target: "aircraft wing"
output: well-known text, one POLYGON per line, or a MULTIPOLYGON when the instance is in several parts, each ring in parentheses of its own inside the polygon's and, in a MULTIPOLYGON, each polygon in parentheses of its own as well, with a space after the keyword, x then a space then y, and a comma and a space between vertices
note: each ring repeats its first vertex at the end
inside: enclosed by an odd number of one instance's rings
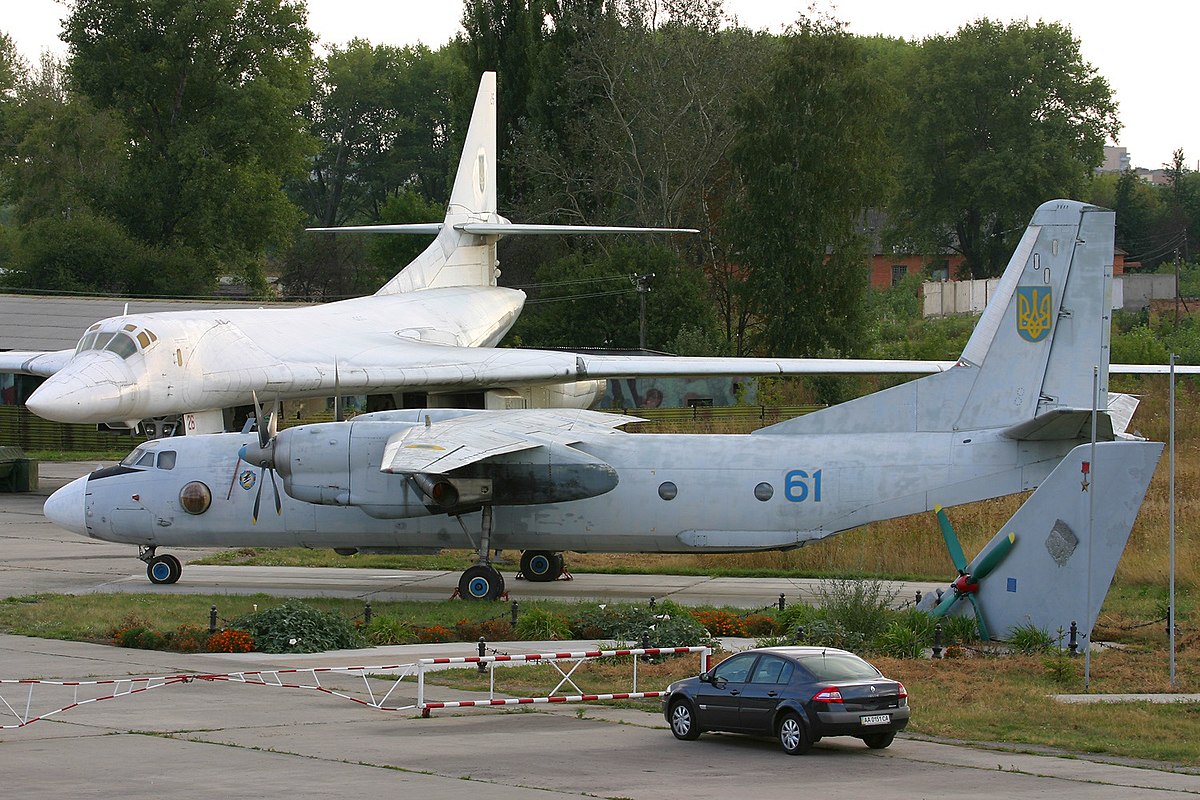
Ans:
POLYGON ((413 427, 394 434, 386 444, 381 471, 391 473, 445 473, 490 457, 554 444, 569 445, 579 442, 582 434, 613 429, 641 419, 636 417, 615 415, 583 410, 544 409, 474 414, 413 427))
POLYGON ((0 372, 8 372, 41 376, 46 377, 52 375, 63 367, 75 353, 75 348, 56 351, 8 351, 0 352, 0 372))

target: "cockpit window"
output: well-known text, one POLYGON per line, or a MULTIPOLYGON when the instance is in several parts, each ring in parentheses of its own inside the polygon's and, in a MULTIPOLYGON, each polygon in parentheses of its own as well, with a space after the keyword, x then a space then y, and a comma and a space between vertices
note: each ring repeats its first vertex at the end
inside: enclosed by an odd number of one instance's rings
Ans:
POLYGON ((159 453, 157 459, 157 468, 165 470, 169 470, 173 469, 176 463, 176 451, 168 450, 159 453))
POLYGON ((120 462, 120 465, 128 467, 136 464, 146 452, 144 445, 135 449, 120 462))
POLYGON ((87 334, 81 339, 76 351, 77 353, 92 349, 96 339, 97 335, 94 331, 87 334))
POLYGON ((115 334, 110 332, 98 332, 94 346, 88 349, 104 349, 115 334))
POLYGON ((133 339, 124 333, 117 333, 111 340, 105 348, 106 349, 115 353, 123 359, 127 359, 132 355, 137 352, 137 346, 133 339))
POLYGON ((145 453, 136 463, 137 466, 142 466, 153 467, 155 464, 155 455, 152 453, 145 453))

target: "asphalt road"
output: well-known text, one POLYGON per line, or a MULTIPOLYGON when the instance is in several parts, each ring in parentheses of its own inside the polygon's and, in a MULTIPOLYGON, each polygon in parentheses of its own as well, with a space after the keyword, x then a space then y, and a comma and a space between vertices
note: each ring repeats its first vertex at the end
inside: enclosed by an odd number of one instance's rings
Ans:
MULTIPOLYGON (((319 692, 197 680, 78 707, 25 727, 0 731, 0 783, 6 796, 117 798, 163 797, 375 797, 401 793, 427 798, 619 797, 624 798, 791 797, 800 793, 827 798, 940 798, 959 794, 1021 798, 1173 798, 1200 795, 1200 775, 1139 765, 1114 765, 1086 755, 1034 754, 933 742, 902 734, 888 751, 871 751, 856 740, 825 740, 807 757, 787 758, 772 741, 727 735, 706 735, 696 742, 674 741, 659 714, 594 706, 546 706, 437 712, 427 720, 410 711, 384 712, 319 692)), ((0 678, 87 679, 406 663, 437 653, 467 655, 473 645, 394 648, 303 656, 173 654, 0 635, 0 678)), ((43 592, 164 591, 149 585, 131 548, 92 541, 59 530, 41 518, 39 496, 0 495, 0 597, 43 592)), ((445 574, 358 570, 287 570, 189 567, 172 591, 260 591, 296 595, 345 593, 349 596, 445 596, 453 582, 445 574)), ((738 596, 747 607, 775 600, 781 590, 794 599, 805 590, 804 582, 710 581, 695 578, 647 577, 648 584, 623 577, 580 575, 575 581, 539 585, 564 596, 672 596, 688 602, 728 602, 738 596)), ((12 725, 29 707, 38 714, 87 698, 88 689, 0 683, 0 725, 12 725)), ((362 679, 322 672, 322 685, 366 696, 362 679)), ((69 468, 50 464, 43 470, 42 495, 68 475, 69 468)), ((401 705, 415 701, 415 684, 400 682, 392 701, 401 705)), ((545 649, 528 643, 508 645, 508 652, 545 649)), ((512 585, 515 597, 538 585, 512 585)))

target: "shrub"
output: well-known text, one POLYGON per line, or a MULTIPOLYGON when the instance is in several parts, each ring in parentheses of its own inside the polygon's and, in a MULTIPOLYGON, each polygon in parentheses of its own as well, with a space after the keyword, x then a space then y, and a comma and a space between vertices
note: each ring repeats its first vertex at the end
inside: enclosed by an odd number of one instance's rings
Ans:
POLYGON ((166 641, 164 635, 150 628, 141 626, 135 626, 120 630, 114 638, 115 644, 120 647, 155 650, 165 649, 166 641))
POLYGON ((368 642, 375 645, 399 645, 406 644, 414 640, 415 636, 412 626, 405 621, 390 615, 378 615, 373 617, 370 624, 366 626, 363 632, 368 642))
POLYGON ((288 601, 282 605, 255 612, 235 620, 234 626, 249 631, 261 652, 276 653, 318 652, 359 647, 365 643, 362 635, 350 621, 336 614, 324 612, 302 603, 294 601, 288 601))
POLYGON ((887 626, 890 608, 895 596, 894 592, 886 590, 882 582, 877 580, 832 580, 821 583, 817 590, 820 601, 820 617, 829 623, 830 630, 839 631, 846 642, 857 641, 861 645, 875 640, 887 626))
POLYGON ((915 659, 922 656, 925 645, 925 640, 922 633, 900 620, 893 620, 888 627, 879 638, 876 644, 879 651, 893 657, 915 659))
POLYGON ((420 627, 415 629, 416 639, 421 643, 440 643, 453 641, 456 639, 455 632, 446 626, 438 625, 432 625, 430 626, 420 627))
POLYGON ((517 638, 523 640, 563 640, 571 638, 571 627, 567 620, 560 615, 545 609, 534 606, 522 610, 518 618, 517 624, 514 632, 517 638))
POLYGON ((779 626, 776 616, 769 614, 756 613, 745 616, 742 621, 747 636, 769 636, 782 634, 783 630, 779 626))
POLYGON ((782 611, 777 613, 775 622, 780 634, 786 637, 794 637, 798 628, 808 626, 817 618, 818 610, 813 606, 803 603, 796 603, 788 606, 782 611))
POLYGON ((660 603, 654 610, 644 606, 616 605, 603 605, 589 611, 572 621, 571 628, 574 637, 584 639, 608 639, 640 645, 645 634, 652 647, 672 647, 711 644, 715 643, 712 636, 696 621, 688 611, 677 604, 667 601, 660 603))
POLYGON ((1008 642, 1009 647, 1019 653, 1028 654, 1042 653, 1049 649, 1053 642, 1052 637, 1045 631, 1030 623, 1012 628, 1010 632, 1008 642))
POLYGON ((165 645, 168 649, 180 652, 189 653, 207 651, 207 643, 210 635, 207 629, 192 625, 182 624, 175 631, 169 632, 165 635, 165 645))
POLYGON ((232 629, 226 629, 213 634, 207 639, 206 649, 211 652, 240 653, 251 652, 255 650, 255 644, 252 636, 244 630, 232 629))
POLYGON ((691 615, 711 636, 738 637, 746 636, 747 632, 744 620, 729 610, 721 609, 713 610, 690 610, 691 615))
POLYGON ((964 645, 979 641, 979 633, 977 621, 973 614, 966 616, 950 616, 942 617, 939 621, 943 630, 943 644, 948 646, 952 644, 964 645))

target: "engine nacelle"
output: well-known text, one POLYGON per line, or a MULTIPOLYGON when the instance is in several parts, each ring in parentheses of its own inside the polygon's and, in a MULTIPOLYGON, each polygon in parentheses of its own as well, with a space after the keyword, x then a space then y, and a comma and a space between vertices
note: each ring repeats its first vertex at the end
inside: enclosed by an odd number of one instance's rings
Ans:
POLYGON ((274 462, 286 493, 295 500, 322 505, 355 506, 374 518, 389 519, 461 513, 487 505, 515 506, 567 502, 601 495, 617 487, 618 473, 609 464, 568 446, 552 443, 474 463, 445 475, 428 473, 392 474, 380 471, 387 440, 405 425, 420 424, 396 419, 398 412, 387 412, 392 418, 301 426, 279 432, 274 443, 274 462))

